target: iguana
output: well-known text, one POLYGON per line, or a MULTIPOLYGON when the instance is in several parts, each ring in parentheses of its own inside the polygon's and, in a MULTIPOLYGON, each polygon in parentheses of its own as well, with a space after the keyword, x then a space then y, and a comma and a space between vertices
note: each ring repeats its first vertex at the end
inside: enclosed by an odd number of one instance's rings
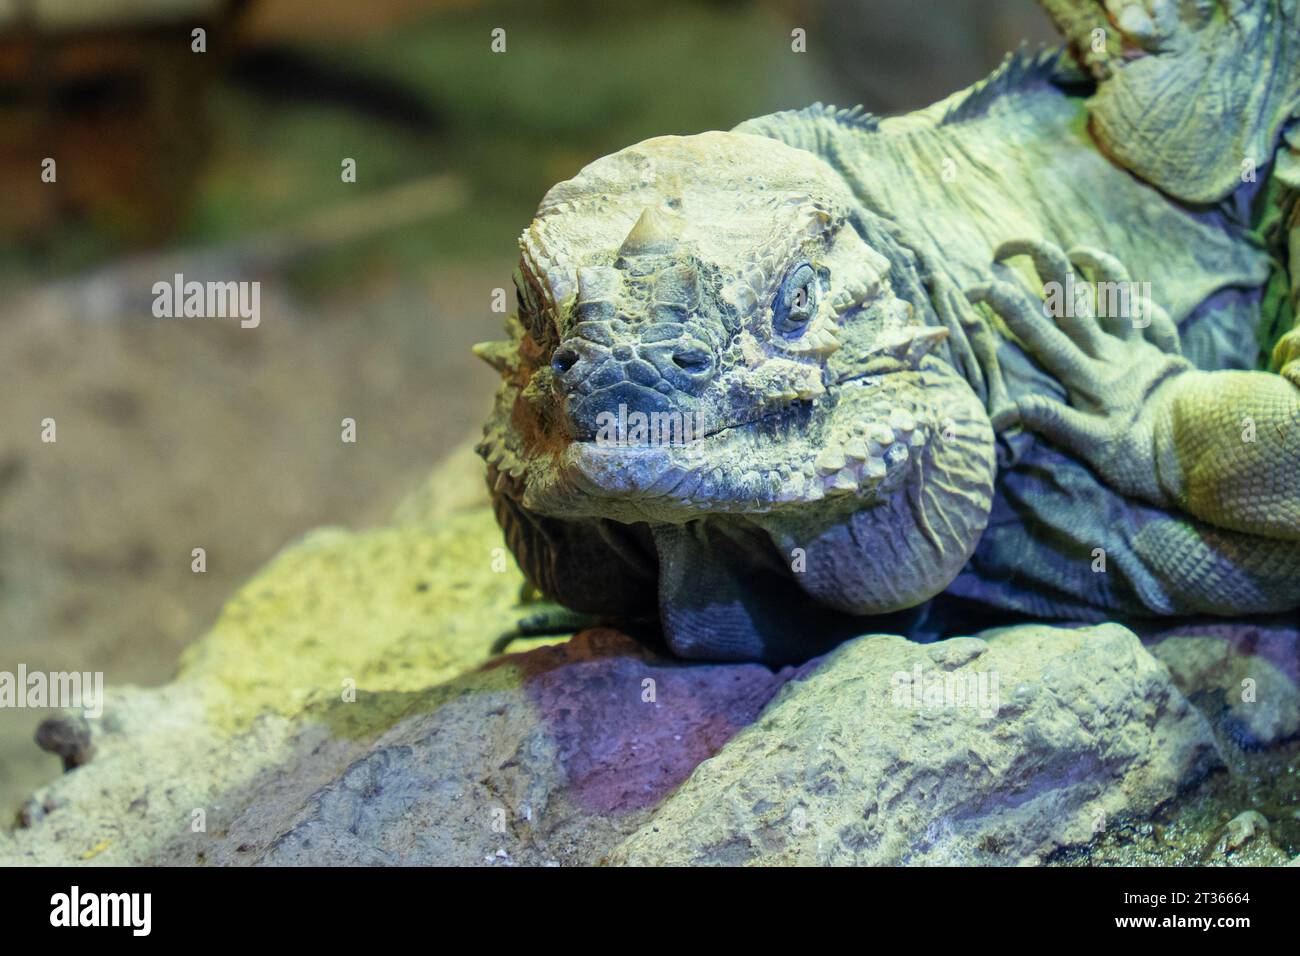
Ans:
POLYGON ((1007 611, 1077 620, 1290 611, 1300 605, 1300 343, 1293 287, 1300 138, 1286 126, 1300 108, 1300 0, 1178 3, 1047 1, 1072 50, 1014 54, 990 78, 927 109, 891 120, 821 105, 749 120, 731 131, 654 138, 598 160, 550 190, 523 236, 508 340, 477 348, 504 376, 482 444, 497 517, 525 575, 546 597, 575 610, 616 618, 658 614, 668 646, 680 656, 784 662, 808 657, 852 633, 917 626, 916 610, 941 593, 1007 611), (1151 289, 1151 304, 1108 316, 1100 301, 1067 293, 1074 316, 1048 315, 1047 300, 1092 281, 1099 290, 1151 289))

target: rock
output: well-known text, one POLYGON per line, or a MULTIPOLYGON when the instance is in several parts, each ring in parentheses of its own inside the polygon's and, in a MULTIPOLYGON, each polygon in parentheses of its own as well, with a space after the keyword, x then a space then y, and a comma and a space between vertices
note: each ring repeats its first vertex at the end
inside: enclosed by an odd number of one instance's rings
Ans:
POLYGON ((248 859, 274 864, 534 865, 592 863, 645 820, 666 795, 758 713, 787 677, 758 666, 686 665, 651 655, 629 638, 614 631, 588 631, 565 644, 521 654, 439 689, 322 787, 283 795, 279 801, 294 809, 267 821, 263 807, 253 805, 234 822, 207 860, 228 863, 240 843, 258 847, 248 859))
POLYGON ((0 861, 65 865, 91 859, 112 864, 375 863, 535 864, 592 862, 641 824, 668 792, 755 716, 793 671, 777 673, 756 665, 691 665, 656 654, 616 631, 590 631, 571 641, 485 662, 493 638, 513 625, 521 579, 516 570, 494 571, 499 532, 488 511, 429 515, 428 523, 362 532, 318 531, 287 550, 231 600, 213 630, 187 653, 178 680, 161 688, 109 687, 100 720, 69 715, 49 721, 43 736, 52 743, 75 740, 94 757, 26 802, 16 831, 0 837, 0 861))
POLYGON ((42 749, 57 755, 62 759, 65 770, 69 770, 89 762, 94 753, 90 729, 86 718, 72 715, 44 720, 38 727, 36 733, 36 741, 42 749))
POLYGON ((1229 866, 1278 866, 1288 863, 1288 856, 1272 842, 1269 832, 1269 820, 1256 810, 1248 810, 1231 819, 1222 829, 1215 840, 1203 855, 1203 861, 1206 865, 1229 866))
POLYGON ((1229 822, 1225 828, 1225 849, 1229 852, 1236 851, 1252 839, 1261 834, 1267 834, 1269 825, 1268 821, 1260 812, 1251 810, 1243 812, 1229 822))
POLYGON ((1168 666, 1177 686, 1200 708, 1228 741, 1249 748, 1265 747, 1300 734, 1300 625, 1294 620, 1279 619, 1245 623, 1220 621, 1154 630, 1144 638, 1151 652, 1168 666))
MULTIPOLYGON (((72 862, 89 853, 110 863, 194 860, 205 849, 199 825, 213 833, 243 801, 275 799, 275 786, 250 794, 247 787, 290 766, 320 787, 430 689, 475 668, 487 659, 492 638, 513 625, 522 578, 512 566, 494 573, 492 547, 499 547, 499 532, 489 511, 445 515, 433 524, 381 528, 355 533, 323 528, 284 551, 230 600, 212 630, 185 654, 177 681, 160 688, 108 687, 103 717, 87 721, 95 758, 37 793, 24 816, 33 826, 0 836, 0 859, 28 862, 72 862), (36 812, 51 798, 61 805, 55 812, 36 812), (304 749, 316 758, 299 764, 304 749), (355 688, 356 704, 342 702, 355 688)), ((77 728, 70 725, 46 732, 66 736, 77 728)))
POLYGON ((1132 633, 1116 624, 1073 630, 1028 625, 922 647, 897 637, 864 637, 836 649, 808 678, 789 683, 756 723, 738 734, 718 755, 705 762, 646 824, 616 847, 607 860, 615 864, 1035 864, 1060 846, 1087 842, 1112 817, 1147 813, 1220 760, 1209 727, 1132 633))
POLYGON ((437 865, 591 863, 648 818, 662 798, 757 714, 793 671, 775 674, 760 665, 690 665, 656 656, 622 633, 587 631, 567 643, 511 656, 425 692, 401 694, 400 716, 383 732, 352 735, 371 722, 342 716, 348 709, 374 706, 364 689, 353 704, 337 703, 324 713, 291 721, 265 714, 246 729, 224 738, 205 726, 203 710, 188 704, 196 688, 174 685, 163 693, 136 690, 112 700, 97 762, 53 786, 69 809, 32 816, 5 860, 72 863, 99 846, 104 860, 174 864, 437 865))

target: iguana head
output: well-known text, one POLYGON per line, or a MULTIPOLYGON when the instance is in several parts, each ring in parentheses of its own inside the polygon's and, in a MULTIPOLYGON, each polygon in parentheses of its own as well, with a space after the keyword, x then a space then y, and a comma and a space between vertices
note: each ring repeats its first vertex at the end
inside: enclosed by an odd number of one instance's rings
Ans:
POLYGON ((1040 0, 1099 84, 1089 106, 1092 130, 1103 148, 1125 166, 1169 194, 1190 202, 1208 203, 1220 200, 1240 186, 1250 172, 1269 163, 1282 126, 1300 111, 1300 0, 1040 0))
POLYGON ((540 515, 677 523, 710 514, 767 513, 835 502, 858 509, 932 469, 978 463, 992 477, 985 414, 967 384, 929 352, 945 337, 944 329, 921 324, 916 308, 891 283, 891 261, 863 238, 850 195, 839 178, 814 155, 762 137, 731 132, 652 139, 601 159, 551 190, 521 240, 522 256, 515 277, 519 312, 508 321, 512 341, 478 348, 505 379, 481 447, 495 488, 540 515))

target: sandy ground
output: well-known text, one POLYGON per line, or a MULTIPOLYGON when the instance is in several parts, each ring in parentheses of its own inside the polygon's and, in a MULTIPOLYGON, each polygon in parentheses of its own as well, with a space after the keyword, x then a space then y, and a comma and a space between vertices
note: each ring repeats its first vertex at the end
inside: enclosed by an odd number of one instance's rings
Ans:
MULTIPOLYGON (((180 650, 205 630, 234 589, 288 541, 322 523, 358 527, 382 519, 448 449, 475 435, 488 407, 495 375, 467 354, 472 342, 497 336, 501 318, 489 310, 491 288, 509 285, 510 263, 442 268, 422 279, 376 282, 320 305, 297 302, 282 285, 263 283, 261 327, 242 330, 234 320, 162 320, 138 316, 93 323, 57 304, 30 308, 6 321, 0 367, 7 401, 0 403, 0 669, 103 671, 107 683, 159 683, 171 677, 180 650), (347 416, 357 420, 357 443, 342 443, 340 421, 347 416), (191 550, 206 548, 207 572, 191 571, 191 550), (41 421, 55 419, 57 442, 41 442, 41 421)), ((58 759, 38 751, 31 740, 42 711, 0 709, 0 812, 7 818, 25 793, 59 773, 58 759)))

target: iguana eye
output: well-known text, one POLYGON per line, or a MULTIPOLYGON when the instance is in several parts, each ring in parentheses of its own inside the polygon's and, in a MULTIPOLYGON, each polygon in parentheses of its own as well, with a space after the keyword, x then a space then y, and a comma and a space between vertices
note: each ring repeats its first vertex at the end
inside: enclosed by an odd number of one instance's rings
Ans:
POLYGON ((809 264, 805 263, 794 268, 783 282, 773 302, 773 326, 775 331, 787 337, 795 337, 802 333, 816 311, 818 287, 816 273, 809 264))

